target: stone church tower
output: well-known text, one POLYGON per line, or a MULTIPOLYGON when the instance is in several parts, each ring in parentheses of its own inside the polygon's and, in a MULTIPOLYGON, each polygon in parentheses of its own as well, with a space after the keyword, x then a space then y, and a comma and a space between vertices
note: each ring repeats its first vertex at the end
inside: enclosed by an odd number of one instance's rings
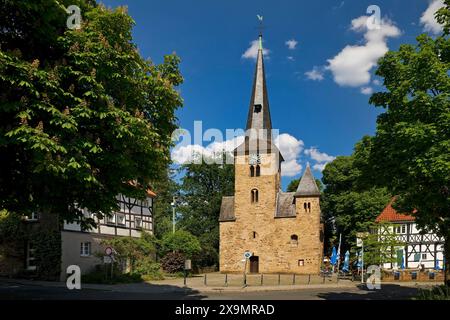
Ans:
POLYGON ((256 273, 286 273, 309 274, 319 273, 323 255, 323 225, 321 221, 320 192, 309 167, 305 170, 296 192, 282 192, 280 187, 282 154, 272 141, 272 128, 263 59, 262 38, 260 34, 259 46, 251 98, 248 115, 245 140, 234 152, 235 178, 235 196, 223 197, 220 214, 220 272, 243 272, 246 265, 247 272, 256 273), (252 254, 247 263, 243 261, 246 250, 252 254))

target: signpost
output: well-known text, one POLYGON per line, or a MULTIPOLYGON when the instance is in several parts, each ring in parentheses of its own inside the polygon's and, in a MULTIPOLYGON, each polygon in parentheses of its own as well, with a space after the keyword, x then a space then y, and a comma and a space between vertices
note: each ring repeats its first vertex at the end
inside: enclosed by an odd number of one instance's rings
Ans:
MULTIPOLYGON (((103 258, 104 265, 105 264, 111 264, 111 280, 113 277, 113 262, 115 261, 114 256, 115 250, 111 247, 106 247, 105 250, 105 255, 103 258)), ((107 269, 106 267, 105 270, 107 270, 107 269)), ((107 273, 107 271, 106 271, 106 275, 107 273)))
POLYGON ((359 247, 361 247, 361 282, 363 285, 364 281, 364 243, 363 239, 367 237, 370 234, 367 232, 360 232, 356 233, 357 240, 356 238, 356 240, 358 248, 359 247))
POLYGON ((246 272, 247 262, 249 259, 253 254, 253 253, 249 251, 245 251, 243 255, 244 257, 245 262, 244 267, 244 288, 247 284, 246 277, 246 272))
POLYGON ((186 259, 184 265, 184 286, 186 286, 187 271, 192 269, 191 266, 191 261, 190 259, 186 259))

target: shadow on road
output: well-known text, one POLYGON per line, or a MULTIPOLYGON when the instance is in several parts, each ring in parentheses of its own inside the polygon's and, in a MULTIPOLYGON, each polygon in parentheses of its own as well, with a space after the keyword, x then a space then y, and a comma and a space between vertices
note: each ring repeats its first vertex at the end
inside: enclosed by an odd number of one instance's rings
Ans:
POLYGON ((335 292, 319 293, 317 296, 322 299, 329 300, 408 300, 414 297, 416 297, 418 293, 418 289, 413 287, 407 287, 394 284, 381 284, 381 289, 370 290, 364 285, 358 285, 358 291, 349 292, 335 292))
POLYGON ((109 286, 98 286, 94 288, 87 285, 88 288, 83 288, 83 284, 80 290, 70 290, 60 283, 34 283, 30 281, 25 282, 21 281, 11 281, 5 282, 0 280, 0 300, 165 300, 169 299, 186 300, 199 300, 205 298, 199 291, 188 288, 183 288, 176 286, 161 284, 138 283, 109 286))

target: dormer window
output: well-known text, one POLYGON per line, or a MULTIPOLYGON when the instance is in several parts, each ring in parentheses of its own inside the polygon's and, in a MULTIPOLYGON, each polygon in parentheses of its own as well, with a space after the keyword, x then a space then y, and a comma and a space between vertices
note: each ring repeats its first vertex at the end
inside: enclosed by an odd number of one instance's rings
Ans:
POLYGON ((260 104, 255 104, 254 107, 254 113, 258 113, 261 112, 262 108, 262 105, 260 104))

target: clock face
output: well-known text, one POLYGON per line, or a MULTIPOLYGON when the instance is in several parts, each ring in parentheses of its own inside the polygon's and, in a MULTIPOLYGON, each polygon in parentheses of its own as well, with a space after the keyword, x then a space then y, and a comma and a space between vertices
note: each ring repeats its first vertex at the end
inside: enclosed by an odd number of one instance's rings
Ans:
POLYGON ((260 155, 258 154, 250 154, 249 157, 249 163, 253 165, 260 164, 260 155))

